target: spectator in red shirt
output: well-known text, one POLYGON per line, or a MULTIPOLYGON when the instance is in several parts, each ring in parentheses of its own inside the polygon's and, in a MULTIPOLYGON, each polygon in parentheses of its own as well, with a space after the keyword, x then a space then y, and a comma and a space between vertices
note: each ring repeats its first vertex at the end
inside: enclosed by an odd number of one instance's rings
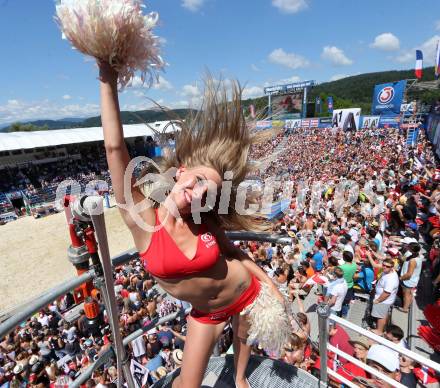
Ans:
MULTIPOLYGON (((348 355, 353 356, 354 352, 354 347, 350 343, 350 337, 348 334, 341 326, 337 325, 332 321, 329 325, 329 343, 333 346, 339 349, 348 355)), ((338 356, 334 354, 330 354, 328 357, 336 361, 337 359, 341 364, 345 364, 349 361, 343 357, 338 356)))
MULTIPOLYGON (((351 382, 357 378, 367 378, 367 375, 364 369, 355 364, 351 362, 347 362, 346 364, 338 368, 337 372, 351 382)), ((361 336, 355 340, 350 340, 349 343, 353 346, 354 350, 354 357, 360 361, 366 364, 368 350, 370 346, 365 338, 361 336)))

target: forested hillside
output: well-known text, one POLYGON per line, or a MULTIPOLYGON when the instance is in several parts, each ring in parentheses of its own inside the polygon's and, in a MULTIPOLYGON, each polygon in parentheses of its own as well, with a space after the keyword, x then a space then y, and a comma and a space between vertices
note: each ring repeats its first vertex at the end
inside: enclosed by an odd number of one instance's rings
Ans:
MULTIPOLYGON (((414 78, 414 70, 375 72, 347 77, 336 81, 322 83, 312 89, 309 98, 309 102, 314 102, 318 94, 323 102, 321 116, 328 116, 326 102, 327 96, 332 96, 334 100, 334 109, 354 107, 361 107, 363 114, 369 114, 374 86, 378 84, 414 78)), ((0 130, 1 131, 24 131, 101 126, 101 120, 100 115, 84 119, 40 120, 27 123, 16 123, 0 130)), ((148 110, 132 112, 124 111, 120 113, 123 124, 133 124, 173 119, 177 117, 184 118, 189 113, 189 109, 176 109, 168 111, 154 110, 148 110)), ((425 91, 419 91, 409 90, 408 100, 416 98, 429 103, 436 99, 440 99, 440 89, 425 91)), ((257 112, 264 116, 267 103, 267 97, 263 96, 258 98, 250 99, 243 101, 243 106, 248 114, 248 108, 251 104, 255 105, 257 112)), ((434 81, 434 67, 424 68, 422 81, 434 81)))
MULTIPOLYGON (((374 86, 378 84, 408 79, 415 79, 414 70, 405 70, 401 71, 389 71, 370 73, 347 77, 336 81, 322 83, 312 89, 309 100, 309 102, 314 102, 318 94, 323 102, 321 116, 328 116, 326 104, 327 96, 332 96, 334 100, 334 109, 354 107, 361 107, 363 114, 369 114, 371 109, 371 105, 374 86)), ((423 91, 409 90, 408 100, 416 98, 429 103, 436 99, 440 99, 440 89, 432 91, 423 91)), ((255 105, 258 112, 263 112, 267 104, 267 97, 245 100, 244 104, 246 108, 253 104, 255 105)), ((422 81, 434 81, 434 67, 424 68, 422 81)))

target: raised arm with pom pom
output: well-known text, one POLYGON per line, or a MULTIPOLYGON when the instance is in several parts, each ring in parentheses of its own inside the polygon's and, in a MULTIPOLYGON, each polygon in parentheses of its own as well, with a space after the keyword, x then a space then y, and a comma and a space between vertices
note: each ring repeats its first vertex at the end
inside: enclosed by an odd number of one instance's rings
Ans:
POLYGON ((153 35, 152 30, 158 20, 158 13, 152 13, 144 16, 142 10, 143 6, 139 0, 59 0, 56 9, 56 15, 55 19, 61 28, 64 38, 68 39, 76 49, 85 54, 93 57, 101 61, 107 62, 118 72, 118 83, 121 89, 130 84, 136 72, 140 71, 142 80, 149 85, 158 77, 158 73, 165 65, 160 55, 159 38, 153 35))

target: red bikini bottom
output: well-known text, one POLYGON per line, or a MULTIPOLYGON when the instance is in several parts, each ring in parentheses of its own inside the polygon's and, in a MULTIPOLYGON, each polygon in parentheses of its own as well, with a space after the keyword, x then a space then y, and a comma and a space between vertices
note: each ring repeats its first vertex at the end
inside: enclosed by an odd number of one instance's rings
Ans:
POLYGON ((219 324, 227 321, 231 317, 241 312, 254 301, 257 297, 261 289, 261 285, 259 281, 254 274, 252 275, 251 282, 249 286, 234 303, 228 306, 223 309, 213 312, 204 312, 197 310, 193 308, 191 311, 190 316, 194 319, 201 323, 208 324, 219 324))

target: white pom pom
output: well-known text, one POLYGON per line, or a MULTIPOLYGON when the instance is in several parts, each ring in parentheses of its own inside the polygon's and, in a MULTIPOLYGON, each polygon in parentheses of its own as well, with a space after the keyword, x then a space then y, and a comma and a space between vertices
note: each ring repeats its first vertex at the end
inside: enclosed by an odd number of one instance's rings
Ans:
POLYGON ((56 19, 62 31, 63 37, 69 40, 76 49, 83 53, 99 60, 108 62, 119 74, 118 83, 121 88, 125 87, 133 78, 137 70, 141 73, 141 78, 151 84, 158 76, 157 72, 163 68, 165 64, 159 53, 160 40, 151 32, 158 22, 158 14, 154 12, 144 16, 142 10, 143 6, 139 0, 59 0, 56 10, 56 19))

